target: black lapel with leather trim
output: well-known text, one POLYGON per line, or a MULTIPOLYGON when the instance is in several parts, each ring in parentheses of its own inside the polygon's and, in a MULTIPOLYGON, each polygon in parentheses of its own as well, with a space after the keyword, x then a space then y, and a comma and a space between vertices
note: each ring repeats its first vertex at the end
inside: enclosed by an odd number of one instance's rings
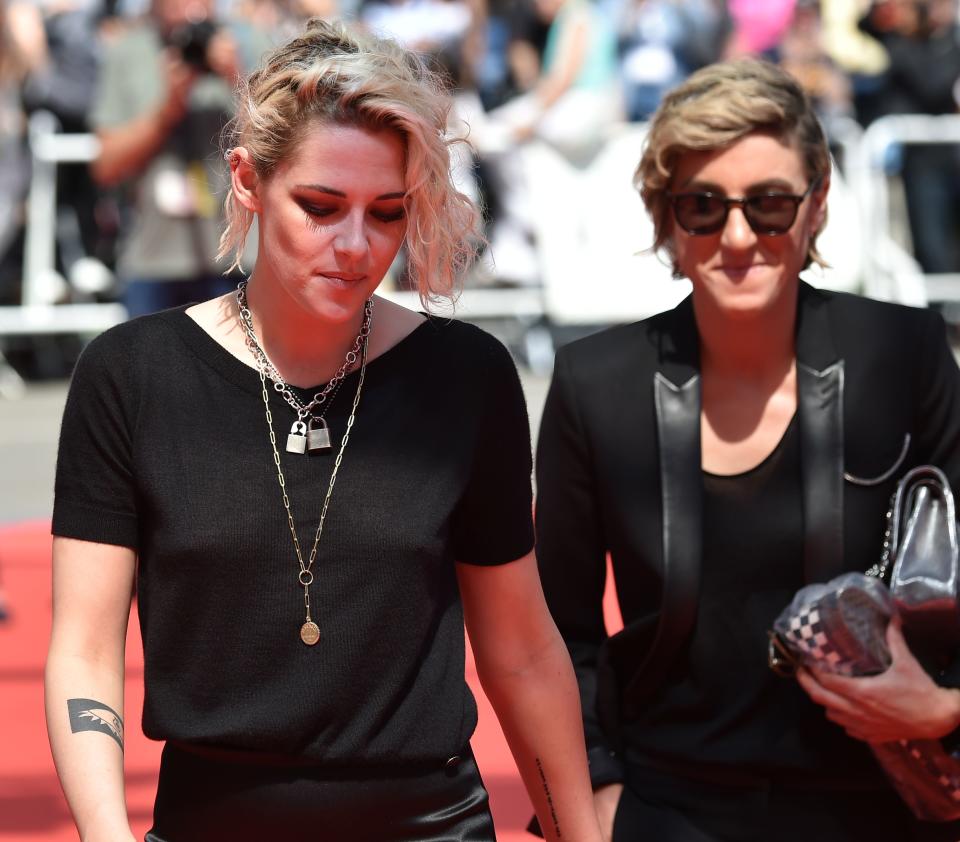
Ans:
POLYGON ((799 292, 796 339, 798 411, 801 442, 801 468, 804 532, 804 572, 807 583, 827 581, 843 571, 844 549, 843 545, 844 395, 844 361, 837 359, 827 307, 827 300, 807 284, 801 283, 799 292))
POLYGON ((648 654, 624 690, 624 715, 634 717, 647 692, 660 686, 677 653, 686 642, 696 621, 702 551, 702 470, 700 428, 701 398, 699 364, 699 345, 693 312, 692 299, 688 298, 676 308, 659 339, 659 369, 654 375, 652 386, 656 412, 662 507, 663 583, 658 625, 648 654))
MULTIPOLYGON (((679 650, 684 646, 696 621, 702 558, 702 466, 700 428, 701 394, 698 341, 691 297, 677 307, 660 338, 660 365, 652 385, 656 410, 662 505, 663 587, 657 630, 647 657, 623 691, 625 717, 635 716, 647 693, 660 685, 679 650)), ((803 282, 799 290, 796 339, 798 410, 801 441, 801 474, 804 521, 804 571, 807 582, 826 581, 843 571, 843 361, 837 359, 825 298, 803 282)))

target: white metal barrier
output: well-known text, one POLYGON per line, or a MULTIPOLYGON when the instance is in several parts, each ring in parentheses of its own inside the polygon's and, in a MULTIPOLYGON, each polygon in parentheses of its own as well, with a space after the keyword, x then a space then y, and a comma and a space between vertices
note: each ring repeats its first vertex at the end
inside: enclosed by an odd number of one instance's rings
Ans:
MULTIPOLYGON (((63 288, 65 282, 58 275, 55 265, 57 166, 62 163, 87 163, 97 155, 97 138, 88 134, 60 134, 57 119, 47 112, 37 112, 30 119, 29 132, 32 172, 26 216, 22 288, 23 306, 0 306, 0 341, 4 336, 54 334, 95 334, 124 320, 127 314, 122 305, 113 303, 56 303, 49 290, 63 288)), ((15 396, 22 388, 22 382, 6 361, 0 348, 0 396, 15 396)))
POLYGON ((960 144, 960 115, 891 115, 878 119, 866 129, 859 151, 859 168, 863 177, 858 188, 866 229, 877 236, 867 243, 865 257, 866 272, 864 280, 866 293, 872 296, 914 304, 960 302, 960 273, 924 274, 919 264, 896 243, 891 232, 891 207, 889 183, 885 163, 889 150, 897 145, 960 144))
POLYGON ((56 226, 57 166, 64 163, 90 163, 98 154, 98 142, 93 134, 60 134, 57 118, 46 112, 36 112, 30 119, 29 136, 32 170, 26 217, 23 274, 23 308, 0 308, 0 334, 49 332, 94 332, 102 330, 126 318, 126 311, 119 304, 55 304, 49 290, 57 285, 53 280, 57 276, 55 260, 56 226), (27 310, 34 311, 27 317, 27 310))

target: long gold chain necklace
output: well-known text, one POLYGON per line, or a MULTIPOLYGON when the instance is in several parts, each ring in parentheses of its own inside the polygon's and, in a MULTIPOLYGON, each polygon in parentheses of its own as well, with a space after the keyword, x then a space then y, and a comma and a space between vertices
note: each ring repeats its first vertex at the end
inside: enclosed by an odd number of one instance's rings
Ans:
MULTIPOLYGON (((365 376, 369 335, 369 329, 363 338, 358 383, 351 410, 338 453, 336 457, 324 499, 317 529, 308 559, 304 561, 280 460, 267 386, 267 376, 263 366, 258 366, 261 383, 261 390, 269 432, 269 437, 286 515, 299 566, 298 580, 304 591, 305 621, 300 630, 300 639, 310 647, 319 641, 321 631, 311 615, 310 587, 315 579, 312 571, 337 476, 355 420, 365 376)), ((368 302, 368 307, 372 307, 372 302, 368 302)))

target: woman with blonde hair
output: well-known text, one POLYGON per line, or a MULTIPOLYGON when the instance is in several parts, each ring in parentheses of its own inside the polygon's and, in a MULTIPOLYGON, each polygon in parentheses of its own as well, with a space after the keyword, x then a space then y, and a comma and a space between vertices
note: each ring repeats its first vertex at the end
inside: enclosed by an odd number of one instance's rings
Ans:
POLYGON ((866 743, 947 736, 960 725, 960 691, 936 685, 910 653, 895 624, 887 635, 894 663, 882 676, 853 680, 802 672, 799 683, 778 678, 767 667, 767 630, 801 585, 868 568, 879 560, 887 504, 898 479, 916 464, 935 463, 960 488, 960 376, 937 313, 813 289, 799 275, 819 257, 815 242, 825 223, 831 169, 827 144, 808 97, 786 72, 764 61, 742 60, 706 67, 668 94, 653 119, 635 180, 655 226, 655 244, 692 284, 692 295, 671 311, 582 340, 560 350, 542 421, 537 458, 537 550, 547 600, 573 658, 581 689, 592 781, 605 838, 665 842, 809 842, 905 842, 912 839, 958 839, 958 828, 917 823, 886 781, 866 743), (608 637, 602 608, 608 552, 625 627, 608 637))
POLYGON ((132 836, 122 800, 123 644, 132 584, 136 580, 145 659, 144 732, 165 742, 150 840, 493 840, 487 796, 468 745, 478 711, 464 680, 464 617, 480 674, 549 838, 599 839, 588 786, 575 682, 566 651, 544 605, 532 549, 529 434, 518 376, 503 346, 475 327, 406 310, 374 294, 403 242, 423 300, 449 295, 471 255, 477 212, 451 185, 444 129, 448 100, 420 60, 392 44, 314 20, 303 34, 273 52, 245 86, 226 156, 233 174, 222 250, 238 254, 254 218, 260 250, 251 276, 235 294, 133 320, 93 340, 77 367, 63 421, 54 516, 54 623, 47 672, 48 723, 55 760, 82 838, 119 840, 132 836))

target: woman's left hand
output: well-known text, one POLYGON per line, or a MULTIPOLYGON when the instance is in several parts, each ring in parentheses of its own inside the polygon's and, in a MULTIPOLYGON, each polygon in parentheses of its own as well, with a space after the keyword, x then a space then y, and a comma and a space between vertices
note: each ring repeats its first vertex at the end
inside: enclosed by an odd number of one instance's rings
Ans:
POLYGON ((941 688, 932 680, 909 650, 902 634, 899 619, 894 619, 888 626, 886 637, 892 658, 891 666, 880 675, 865 677, 846 677, 819 670, 800 669, 797 674, 798 681, 813 701, 825 707, 827 717, 844 728, 850 736, 868 742, 879 743, 905 739, 939 739, 960 726, 960 690, 941 688))

